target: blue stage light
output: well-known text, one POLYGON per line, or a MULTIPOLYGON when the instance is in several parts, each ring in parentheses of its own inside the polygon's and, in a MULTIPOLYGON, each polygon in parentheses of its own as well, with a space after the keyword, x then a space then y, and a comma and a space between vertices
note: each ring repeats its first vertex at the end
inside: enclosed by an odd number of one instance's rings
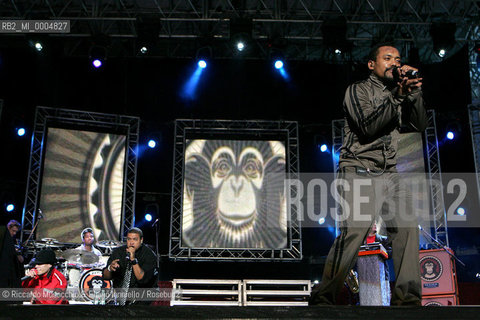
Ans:
POLYGON ((198 63, 198 67, 202 68, 203 69, 207 67, 207 64, 205 60, 199 60, 198 63))
POLYGON ((279 60, 276 60, 274 64, 274 65, 276 69, 280 69, 283 68, 284 64, 283 61, 279 60))
POLYGON ((181 95, 184 99, 193 100, 196 98, 196 90, 198 86, 200 79, 201 75, 206 67, 206 63, 204 60, 200 60, 197 65, 197 67, 193 73, 188 79, 181 91, 181 95))
POLYGON ((460 207, 458 207, 456 211, 457 211, 457 214, 462 216, 465 215, 466 212, 464 208, 460 207))
POLYGON ((148 147, 152 148, 152 149, 156 147, 156 141, 152 139, 153 140, 149 140, 148 143, 148 147))
POLYGON ((326 152, 328 148, 326 144, 322 144, 320 148, 321 152, 326 152))
POLYGON ((447 139, 452 140, 453 140, 455 136, 453 132, 452 131, 448 131, 446 135, 447 139))
POLYGON ((98 59, 96 59, 92 61, 92 65, 96 68, 98 68, 102 66, 102 61, 98 59))
POLYGON ((20 136, 24 136, 26 132, 24 128, 18 128, 17 131, 17 135, 20 136))
POLYGON ((145 220, 149 222, 152 220, 152 215, 148 213, 146 214, 145 215, 145 220))
POLYGON ((15 208, 15 205, 11 203, 9 204, 7 204, 6 207, 5 206, 7 212, 13 212, 15 208))

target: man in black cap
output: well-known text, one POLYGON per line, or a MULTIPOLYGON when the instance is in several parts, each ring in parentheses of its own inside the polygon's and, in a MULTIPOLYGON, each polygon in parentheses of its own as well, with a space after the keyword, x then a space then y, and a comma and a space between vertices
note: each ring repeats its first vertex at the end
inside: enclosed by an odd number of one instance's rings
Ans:
POLYGON ((57 270, 54 266, 57 261, 55 254, 51 249, 45 249, 38 252, 35 257, 34 261, 32 261, 35 267, 26 272, 27 279, 22 282, 22 287, 24 288, 43 289, 40 296, 34 298, 32 302, 34 304, 68 304, 68 300, 60 293, 64 292, 67 287, 67 281, 63 274, 57 270))

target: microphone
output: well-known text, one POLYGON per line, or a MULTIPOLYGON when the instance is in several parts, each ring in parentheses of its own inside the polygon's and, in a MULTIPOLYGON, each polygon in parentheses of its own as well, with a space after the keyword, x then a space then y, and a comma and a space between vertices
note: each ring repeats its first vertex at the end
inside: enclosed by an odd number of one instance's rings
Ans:
MULTIPOLYGON (((21 282, 22 282, 30 278, 32 278, 31 276, 27 275, 21 278, 21 282)), ((35 269, 33 269, 35 273, 35 277, 36 276, 38 275, 38 271, 35 269)))
POLYGON ((153 227, 158 223, 159 219, 157 218, 151 226, 153 227))
POLYGON ((25 276, 21 278, 21 282, 22 282, 32 277, 28 276, 25 276))
POLYGON ((407 76, 407 78, 411 79, 415 79, 420 77, 420 73, 418 71, 414 70, 408 70, 405 75, 407 76))
MULTIPOLYGON (((415 79, 420 77, 420 75, 419 71, 415 70, 409 70, 403 75, 409 79, 415 79)), ((400 68, 397 66, 393 66, 392 69, 392 71, 395 81, 399 82, 400 81, 400 77, 398 69, 400 68)))
POLYGON ((126 254, 126 260, 129 261, 130 261, 130 252, 127 251, 126 254))

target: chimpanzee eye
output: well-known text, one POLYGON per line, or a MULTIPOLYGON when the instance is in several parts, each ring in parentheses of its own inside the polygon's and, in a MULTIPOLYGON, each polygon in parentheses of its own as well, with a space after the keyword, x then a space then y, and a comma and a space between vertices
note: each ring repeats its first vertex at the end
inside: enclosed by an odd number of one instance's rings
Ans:
POLYGON ((222 178, 227 177, 231 170, 231 166, 228 160, 224 158, 220 158, 216 160, 214 164, 214 173, 217 177, 222 178))

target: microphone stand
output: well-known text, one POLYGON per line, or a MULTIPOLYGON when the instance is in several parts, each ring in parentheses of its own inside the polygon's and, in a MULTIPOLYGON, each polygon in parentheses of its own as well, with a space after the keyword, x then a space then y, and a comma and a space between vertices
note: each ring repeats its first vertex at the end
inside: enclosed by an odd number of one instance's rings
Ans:
MULTIPOLYGON (((29 237, 21 245, 23 249, 33 235, 36 228, 39 222, 43 217, 43 214, 41 210, 39 209, 37 210, 38 214, 38 217, 36 222, 31 232, 30 233, 29 237)), ((34 243, 34 255, 36 254, 37 250, 36 243, 34 243)))
POLYGON ((160 269, 160 258, 158 242, 159 232, 159 219, 158 217, 152 225, 152 227, 155 226, 155 235, 156 233, 155 242, 155 247, 157 263, 157 271, 161 270, 160 269))
POLYGON ((419 228, 423 233, 425 235, 430 239, 431 239, 431 243, 433 243, 437 245, 438 247, 442 249, 446 252, 457 261, 464 267, 466 266, 456 255, 452 253, 450 248, 446 247, 446 245, 445 245, 436 239, 434 238, 425 230, 419 225, 419 228))

